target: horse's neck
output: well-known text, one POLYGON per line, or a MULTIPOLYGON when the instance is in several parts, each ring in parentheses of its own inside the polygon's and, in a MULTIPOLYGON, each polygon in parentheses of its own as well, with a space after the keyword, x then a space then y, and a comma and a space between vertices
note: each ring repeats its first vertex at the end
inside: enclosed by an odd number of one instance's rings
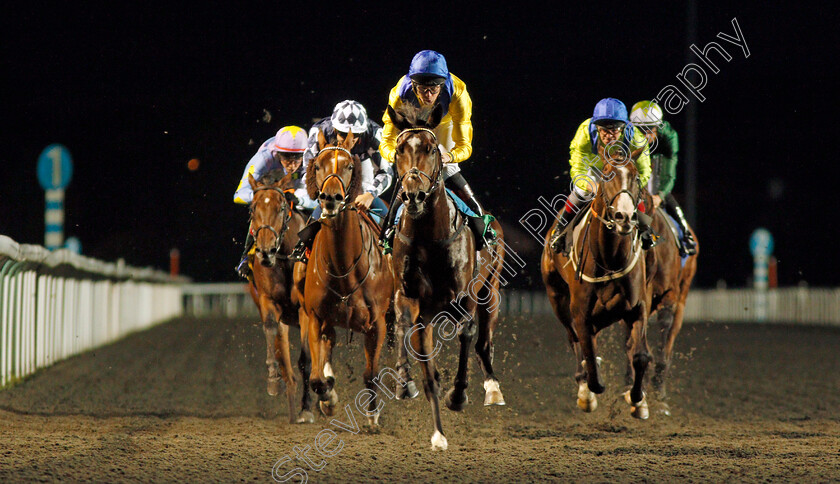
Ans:
POLYGON ((365 251, 361 231, 361 226, 358 213, 352 210, 344 210, 328 223, 321 222, 323 226, 319 234, 322 238, 321 243, 325 256, 335 270, 347 270, 354 264, 361 251, 365 251))
POLYGON ((427 238, 435 240, 445 239, 450 236, 453 230, 453 218, 458 216, 451 209, 445 190, 443 182, 441 182, 436 190, 432 193, 427 201, 429 208, 422 216, 415 219, 408 217, 406 228, 409 236, 425 239, 427 238))
MULTIPOLYGON (((632 259, 636 234, 622 236, 611 230, 607 229, 603 222, 594 218, 590 218, 590 227, 586 242, 593 258, 600 266, 610 269, 619 270, 626 266, 632 259)), ((606 207, 597 201, 593 202, 592 209, 602 217, 606 215, 606 207)))

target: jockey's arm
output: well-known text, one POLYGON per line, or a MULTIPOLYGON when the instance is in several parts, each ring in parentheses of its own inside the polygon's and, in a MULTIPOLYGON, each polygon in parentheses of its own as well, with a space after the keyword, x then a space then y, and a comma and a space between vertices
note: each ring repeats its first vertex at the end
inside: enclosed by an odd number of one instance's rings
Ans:
POLYGON ((592 186, 583 175, 588 175, 590 166, 597 166, 599 160, 597 154, 593 154, 591 150, 591 144, 588 130, 589 122, 589 118, 580 124, 570 145, 570 176, 572 180, 577 180, 575 186, 584 192, 588 192, 592 186))
POLYGON ((259 180, 263 176, 266 171, 267 163, 265 157, 270 156, 270 152, 261 149, 253 156, 246 166, 237 189, 234 194, 234 203, 246 205, 251 203, 253 196, 253 191, 250 185, 248 177, 249 174, 253 176, 255 180, 259 180))
POLYGON ((459 163, 468 159, 472 153, 472 147, 473 129, 471 121, 472 109, 472 105, 471 98, 464 83, 459 79, 453 75, 454 93, 449 106, 449 114, 451 118, 452 126, 452 140, 456 146, 449 152, 450 162, 455 163, 459 163))
MULTIPOLYGON (((383 114, 382 120, 383 122, 379 152, 383 160, 389 163, 394 163, 395 159, 395 153, 396 139, 399 134, 399 130, 394 125, 387 110, 383 114)), ((396 111, 402 103, 399 97, 398 90, 400 82, 390 91, 388 105, 396 111)))
POLYGON ((636 161, 636 165, 641 185, 645 186, 647 185, 651 175, 651 165, 649 149, 647 147, 647 141, 642 131, 638 128, 634 128, 634 141, 630 144, 637 146, 645 146, 641 154, 636 161))

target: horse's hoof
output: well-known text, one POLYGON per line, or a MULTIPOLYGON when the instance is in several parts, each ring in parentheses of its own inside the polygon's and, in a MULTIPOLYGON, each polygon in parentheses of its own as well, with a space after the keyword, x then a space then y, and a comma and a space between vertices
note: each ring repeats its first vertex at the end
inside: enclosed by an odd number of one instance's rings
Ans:
POLYGON ((484 406, 492 406, 496 405, 500 406, 504 406, 505 404, 504 398, 500 390, 500 386, 498 381, 494 380, 486 380, 484 383, 484 387, 486 392, 485 397, 484 406))
POLYGON ((378 431, 379 425, 378 421, 379 419, 379 413, 378 413, 371 417, 367 417, 368 423, 368 428, 369 426, 372 431, 378 431))
POLYGON ((414 381, 410 380, 403 386, 398 386, 396 394, 396 398, 399 400, 403 400, 416 398, 420 394, 414 381))
POLYGON ((587 382, 581 382, 579 386, 577 405, 582 411, 589 413, 597 409, 598 404, 596 394, 590 391, 586 383, 587 382))
POLYGON ((668 404, 664 402, 660 402, 657 404, 655 404, 655 412, 659 414, 664 416, 669 417, 671 416, 671 412, 670 408, 668 404))
POLYGON ((273 396, 277 396, 282 389, 281 378, 279 377, 268 377, 267 384, 267 391, 268 395, 273 396))
POLYGON ((315 418, 313 413, 307 410, 305 410, 300 412, 296 421, 297 424, 309 424, 315 422, 315 418))
POLYGON ((446 407, 453 411, 462 411, 465 405, 469 403, 469 398, 465 392, 462 392, 463 398, 454 398, 455 391, 454 387, 447 392, 444 400, 446 407))
POLYGON ((637 402, 632 402, 630 394, 629 390, 624 393, 625 401, 631 405, 631 415, 635 418, 642 420, 645 420, 649 418, 649 407, 644 393, 641 401, 637 402))
POLYGON ((330 417, 334 415, 334 411, 336 406, 338 402, 338 397, 337 392, 333 389, 325 394, 323 399, 319 401, 319 408, 324 416, 330 417))
POLYGON ((431 439, 432 449, 435 450, 447 450, 448 444, 446 437, 441 433, 439 431, 435 431, 435 432, 431 439))

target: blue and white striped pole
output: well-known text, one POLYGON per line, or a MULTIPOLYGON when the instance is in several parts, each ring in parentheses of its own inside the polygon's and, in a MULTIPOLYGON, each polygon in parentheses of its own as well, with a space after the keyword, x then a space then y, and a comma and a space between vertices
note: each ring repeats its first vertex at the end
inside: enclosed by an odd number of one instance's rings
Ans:
POLYGON ((54 250, 62 247, 64 242, 63 228, 64 224, 64 203, 65 189, 69 183, 72 176, 72 159, 67 148, 60 144, 53 144, 48 146, 43 150, 38 159, 37 172, 39 182, 45 191, 46 204, 45 211, 45 235, 44 244, 47 249, 54 250))
POLYGON ((753 287, 755 291, 755 312, 757 321, 767 321, 767 316, 768 267, 770 255, 772 254, 774 243, 771 233, 767 229, 761 228, 757 228, 752 234, 750 238, 750 249, 753 256, 753 287))
POLYGON ((55 250, 62 247, 64 243, 64 236, 63 232, 64 220, 64 189, 49 189, 44 193, 46 194, 45 223, 45 236, 44 245, 49 250, 55 250))

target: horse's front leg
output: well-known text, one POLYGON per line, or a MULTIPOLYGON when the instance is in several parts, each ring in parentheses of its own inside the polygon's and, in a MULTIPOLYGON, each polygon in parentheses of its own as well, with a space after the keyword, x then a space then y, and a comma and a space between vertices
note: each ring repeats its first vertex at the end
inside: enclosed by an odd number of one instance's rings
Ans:
MULTIPOLYGON (((328 361, 331 351, 328 331, 321 331, 322 322, 313 311, 308 314, 308 339, 312 363, 310 375, 310 385, 318 397, 320 410, 329 417, 337 401, 337 396, 333 390, 334 376, 328 361)), ((327 328, 332 331, 334 342, 334 330, 327 328)))
POLYGON ((301 373, 303 393, 301 403, 301 409, 296 422, 299 423, 314 423, 314 415, 312 412, 312 402, 310 390, 310 383, 311 361, 308 337, 307 315, 302 306, 299 310, 300 335, 301 339, 301 350, 298 362, 298 368, 301 373))
POLYGON ((476 332, 477 326, 473 318, 467 319, 462 327, 458 336, 460 344, 458 369, 454 381, 454 385, 447 393, 445 399, 445 404, 451 410, 460 412, 469 401, 466 391, 468 384, 468 375, 469 359, 472 339, 476 332))
POLYGON ((387 332, 386 322, 383 315, 375 324, 374 328, 369 331, 365 334, 365 346, 366 366, 365 371, 363 376, 369 400, 367 408, 365 410, 365 414, 368 419, 368 424, 372 427, 379 426, 378 421, 380 413, 380 408, 377 387, 375 380, 378 376, 380 371, 380 359, 382 347, 384 343, 387 332))
POLYGON ((412 327, 419 311, 417 303, 413 305, 403 302, 404 298, 395 298, 395 333, 397 349, 397 372, 401 379, 406 382, 405 385, 396 384, 396 399, 409 399, 416 398, 419 394, 417 387, 410 374, 411 362, 407 349, 410 344, 406 344, 405 333, 406 335, 406 329, 412 327), (398 304, 398 301, 403 303, 398 304))
POLYGON ((434 427, 435 431, 431 439, 432 449, 437 450, 444 450, 448 449, 448 442, 443 432, 440 416, 439 395, 440 385, 440 376, 435 367, 433 357, 439 348, 435 348, 433 337, 434 328, 429 324, 424 324, 423 317, 418 317, 411 329, 409 334, 410 344, 413 356, 417 358, 424 375, 424 390, 431 407, 434 427))
MULTIPOLYGON (((505 405, 505 401, 500 389, 500 384, 493 371, 494 349, 493 337, 498 318, 499 309, 497 305, 493 306, 480 304, 477 310, 478 326, 478 336, 475 347, 480 367, 481 367, 485 377, 484 383, 485 395, 484 406, 496 405, 505 405)), ((483 291, 494 290, 498 299, 498 287, 491 289, 484 288, 483 291)))
POLYGON ((278 318, 274 311, 274 304, 267 298, 261 297, 259 301, 259 307, 261 319, 267 347, 267 352, 266 363, 268 371, 267 384, 267 393, 271 396, 275 396, 280 392, 281 380, 279 369, 280 362, 278 361, 277 354, 275 350, 275 343, 279 334, 278 318))
POLYGON ((631 363, 634 375, 633 387, 624 394, 626 402, 631 405, 631 414, 635 417, 641 419, 647 419, 649 415, 649 410, 643 386, 645 372, 652 358, 648 347, 646 338, 648 317, 646 304, 642 302, 635 309, 629 320, 633 321, 630 340, 628 344, 627 356, 631 363))

